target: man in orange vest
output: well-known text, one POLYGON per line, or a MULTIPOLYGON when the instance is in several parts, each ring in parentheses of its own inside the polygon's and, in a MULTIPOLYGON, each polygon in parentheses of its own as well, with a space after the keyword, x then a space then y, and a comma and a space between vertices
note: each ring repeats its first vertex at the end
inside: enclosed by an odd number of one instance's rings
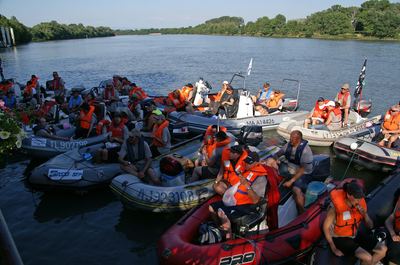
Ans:
POLYGON ((348 83, 346 83, 342 85, 340 92, 339 91, 335 98, 335 101, 340 103, 340 107, 342 111, 342 116, 343 126, 348 125, 348 118, 350 109, 351 97, 349 89, 350 87, 348 83))
POLYGON ((94 113, 95 108, 94 106, 90 106, 86 103, 82 103, 80 113, 78 121, 78 125, 75 132, 75 137, 76 139, 81 138, 88 138, 92 133, 94 126, 96 122, 96 116, 94 113))
POLYGON ((266 177, 267 173, 263 165, 258 164, 259 159, 258 154, 254 152, 250 152, 244 160, 245 166, 242 174, 240 171, 229 179, 230 187, 224 192, 222 200, 213 203, 209 205, 209 210, 211 214, 211 218, 218 224, 220 224, 221 229, 226 232, 226 239, 231 239, 231 221, 242 216, 250 214, 258 211, 257 204, 265 195, 267 183, 266 177))
POLYGON ((326 100, 322 97, 319 97, 316 103, 314 108, 312 109, 310 113, 306 118, 304 122, 304 128, 308 128, 310 124, 314 127, 317 123, 318 124, 324 123, 327 117, 327 110, 326 105, 329 101, 330 100, 326 100))
POLYGON ((150 147, 154 158, 155 157, 156 157, 163 154, 169 153, 171 148, 171 137, 168 126, 169 126, 169 121, 165 119, 165 115, 156 115, 155 118, 156 122, 153 128, 152 138, 153 138, 152 142, 150 147))
POLYGON ((382 131, 381 132, 383 139, 377 143, 381 146, 385 146, 385 142, 387 142, 387 148, 391 148, 393 143, 398 140, 400 131, 400 107, 396 105, 394 105, 387 111, 383 119, 381 126, 382 131))
POLYGON ((395 193, 393 202, 394 206, 393 212, 389 216, 385 221, 385 225, 389 234, 387 241, 388 246, 387 259, 389 262, 389 264, 400 264, 400 188, 398 188, 395 193))
POLYGON ((344 184, 343 188, 337 188, 331 191, 330 195, 332 202, 332 207, 330 207, 323 225, 323 229, 326 239, 329 244, 332 251, 336 256, 354 256, 361 260, 361 264, 369 264, 373 265, 378 263, 385 256, 387 249, 384 242, 378 242, 376 238, 358 229, 363 220, 369 229, 373 229, 373 222, 367 212, 367 206, 362 188, 354 181, 344 184))
POLYGON ((63 79, 59 76, 58 72, 54 71, 56 72, 53 72, 53 80, 51 80, 51 85, 50 89, 54 91, 56 96, 61 95, 59 96, 64 96, 65 94, 65 83, 63 79))

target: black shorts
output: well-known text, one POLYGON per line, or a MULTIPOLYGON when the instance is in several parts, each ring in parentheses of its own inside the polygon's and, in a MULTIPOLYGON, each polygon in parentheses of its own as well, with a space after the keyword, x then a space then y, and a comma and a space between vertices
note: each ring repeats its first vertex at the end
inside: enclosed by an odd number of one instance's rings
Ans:
POLYGON ((359 232, 355 238, 347 237, 334 237, 332 238, 335 245, 337 249, 338 249, 346 256, 354 256, 356 250, 360 247, 371 253, 372 253, 372 251, 376 246, 378 242, 376 238, 374 237, 372 233, 368 234, 363 232, 359 232))
POLYGON ((253 213, 257 211, 257 206, 254 204, 246 204, 235 206, 225 206, 222 200, 210 204, 210 205, 214 210, 217 214, 217 212, 219 208, 223 210, 227 216, 229 220, 233 220, 240 217, 253 213))
POLYGON ((392 237, 391 239, 390 232, 389 234, 387 230, 386 232, 387 236, 387 246, 388 248, 386 256, 388 261, 390 261, 396 264, 400 264, 400 242, 393 242, 392 237))
POLYGON ((218 174, 218 170, 211 169, 211 171, 208 166, 203 166, 201 169, 201 179, 209 179, 216 178, 216 177, 218 174))

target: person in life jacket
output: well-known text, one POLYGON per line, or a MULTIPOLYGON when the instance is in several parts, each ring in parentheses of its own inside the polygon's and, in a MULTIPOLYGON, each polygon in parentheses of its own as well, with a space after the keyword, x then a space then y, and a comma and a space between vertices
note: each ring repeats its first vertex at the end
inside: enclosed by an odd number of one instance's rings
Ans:
POLYGON ((222 161, 222 154, 223 150, 230 147, 231 143, 231 139, 224 131, 220 131, 215 134, 215 141, 211 157, 208 157, 207 151, 203 149, 203 156, 205 160, 206 166, 199 166, 195 167, 191 176, 187 178, 187 184, 201 179, 211 178, 210 179, 217 177, 221 167, 222 161))
POLYGON ((91 92, 84 96, 84 102, 91 106, 94 106, 96 102, 96 100, 95 95, 91 92))
POLYGON ((3 95, 6 95, 8 91, 10 91, 13 86, 13 82, 10 80, 5 80, 0 82, 0 90, 3 91, 3 95))
POLYGON ((134 97, 138 100, 141 101, 148 97, 148 95, 142 88, 137 86, 135 83, 131 83, 131 88, 129 94, 130 97, 134 97))
POLYGON ((211 156, 215 148, 215 136, 217 132, 222 131, 226 133, 227 129, 223 126, 213 125, 209 125, 211 126, 208 126, 205 133, 204 132, 203 142, 199 149, 199 156, 196 160, 195 162, 195 166, 204 166, 208 165, 206 163, 205 156, 209 159, 211 156))
POLYGON ((168 101, 176 110, 177 111, 185 111, 189 113, 193 113, 194 111, 191 102, 187 101, 186 99, 179 89, 173 91, 168 94, 168 101))
POLYGON ((326 105, 328 111, 328 115, 326 120, 324 124, 329 130, 340 130, 341 128, 341 123, 342 115, 340 107, 340 104, 337 102, 329 101, 326 105))
POLYGON ((117 162, 118 158, 118 153, 124 141, 128 136, 129 131, 125 125, 122 121, 120 113, 116 112, 113 117, 112 121, 107 128, 107 133, 111 133, 105 145, 106 148, 101 148, 97 151, 96 158, 97 162, 117 162))
POLYGON ((171 137, 168 126, 169 126, 169 121, 165 119, 165 115, 158 115, 154 117, 156 122, 153 128, 152 138, 152 142, 150 147, 154 158, 155 157, 156 157, 170 152, 171 146, 171 137))
POLYGON ((122 81, 121 83, 122 77, 118 75, 113 75, 112 80, 112 84, 115 89, 119 92, 121 92, 122 88, 122 81))
POLYGON ((326 105, 329 101, 330 100, 326 100, 322 97, 319 97, 317 101, 316 102, 315 106, 307 116, 304 122, 304 126, 305 128, 309 128, 310 123, 313 127, 314 126, 318 124, 324 123, 327 118, 328 114, 327 108, 326 105))
POLYGON ((56 96, 60 95, 61 96, 65 96, 65 83, 63 79, 59 76, 58 72, 53 72, 53 80, 50 81, 50 89, 54 91, 56 96))
POLYGON ((394 194, 393 207, 393 211, 388 217, 385 222, 385 226, 388 232, 387 244, 388 248, 387 255, 387 259, 389 262, 389 264, 400 264, 400 188, 398 188, 394 194))
POLYGON ((293 193, 293 197, 296 203, 297 209, 299 214, 304 212, 305 194, 308 184, 312 181, 313 163, 313 153, 307 141, 302 139, 302 133, 297 130, 291 131, 289 142, 284 145, 277 154, 278 157, 284 155, 286 161, 283 161, 280 166, 280 175, 284 176, 287 180, 282 184, 286 188, 291 188, 293 193))
POLYGON ((367 206, 362 188, 358 185, 356 181, 352 181, 344 184, 343 188, 336 188, 330 192, 330 197, 332 201, 331 207, 328 209, 327 216, 323 225, 323 231, 332 252, 337 256, 343 256, 356 257, 360 260, 361 264, 377 264, 385 256, 387 249, 384 242, 380 242, 371 234, 367 233, 362 230, 359 231, 359 226, 363 220, 368 229, 373 229, 373 222, 367 212, 367 206))
POLYGON ((244 147, 240 145, 236 145, 229 148, 225 148, 222 152, 221 161, 221 166, 215 181, 213 188, 217 194, 223 195, 229 186, 233 185, 231 181, 237 179, 237 174, 245 170, 245 163, 244 161, 248 155, 247 150, 244 150, 244 147))
POLYGON ((254 103, 255 109, 256 111, 260 112, 261 115, 265 115, 269 113, 268 112, 267 101, 271 99, 270 98, 273 92, 271 88, 270 89, 270 84, 267 82, 266 81, 263 85, 263 90, 259 89, 257 96, 252 96, 252 99, 254 103))
POLYGON ((386 112, 382 122, 381 125, 381 134, 379 137, 383 139, 377 143, 381 146, 385 146, 386 141, 388 146, 386 147, 391 148, 394 142, 398 140, 400 132, 400 107, 396 105, 394 105, 386 112))
POLYGON ((346 84, 343 84, 340 91, 336 96, 334 101, 339 102, 342 113, 342 119, 343 125, 349 125, 348 118, 350 109, 351 99, 350 90, 349 92, 350 87, 348 83, 344 83, 346 84))
POLYGON ((46 118, 42 117, 38 119, 38 121, 36 126, 33 129, 35 136, 40 137, 56 140, 70 141, 70 138, 66 137, 57 136, 55 132, 52 128, 53 127, 49 127, 47 123, 46 118))
POLYGON ((32 105, 32 106, 36 106, 37 102, 38 104, 37 96, 37 92, 34 84, 29 80, 30 81, 27 81, 25 88, 23 92, 23 103, 28 103, 32 105))
POLYGON ((130 131, 127 138, 124 142, 118 154, 119 158, 118 159, 121 165, 121 169, 128 173, 138 177, 140 179, 151 184, 160 186, 161 182, 159 177, 151 166, 152 166, 152 154, 149 146, 142 136, 139 130, 135 128, 130 131))
POLYGON ((123 77, 121 80, 121 82, 122 88, 120 92, 121 92, 121 95, 130 95, 131 88, 132 84, 130 80, 129 81, 127 77, 123 77))
POLYGON ((238 110, 239 95, 237 90, 235 90, 228 84, 226 87, 225 93, 221 96, 220 100, 220 104, 218 110, 219 115, 226 118, 235 118, 238 110))
POLYGON ((109 102, 112 101, 118 101, 119 99, 119 93, 116 89, 113 84, 109 83, 107 83, 102 95, 102 100, 109 102))
POLYGON ((270 95, 270 99, 266 101, 267 112, 270 113, 274 112, 281 109, 283 105, 283 99, 285 95, 285 94, 280 91, 281 90, 276 90, 270 95))
POLYGON ((191 102, 193 101, 194 93, 194 89, 192 84, 190 83, 189 83, 182 87, 180 91, 183 96, 184 97, 186 101, 191 102))
POLYGON ((75 132, 75 137, 76 139, 81 138, 87 138, 93 133, 94 135, 95 131, 92 129, 95 127, 96 121, 96 116, 94 112, 96 107, 92 106, 87 105, 89 104, 83 103, 80 109, 81 109, 80 112, 78 120, 78 125, 75 132))
POLYGON ((69 113, 72 113, 78 111, 80 107, 83 103, 83 101, 82 96, 81 96, 79 91, 77 90, 72 90, 72 94, 69 100, 68 105, 68 109, 69 113))
POLYGON ((243 172, 238 171, 237 174, 231 176, 229 180, 229 188, 224 192, 222 200, 210 204, 209 209, 211 216, 215 223, 219 224, 221 229, 226 232, 226 239, 231 239, 231 222, 235 219, 249 214, 258 212, 258 208, 257 205, 266 194, 267 180, 265 176, 267 175, 267 171, 263 165, 256 163, 260 160, 258 154, 254 152, 250 152, 243 161, 244 165, 243 172))

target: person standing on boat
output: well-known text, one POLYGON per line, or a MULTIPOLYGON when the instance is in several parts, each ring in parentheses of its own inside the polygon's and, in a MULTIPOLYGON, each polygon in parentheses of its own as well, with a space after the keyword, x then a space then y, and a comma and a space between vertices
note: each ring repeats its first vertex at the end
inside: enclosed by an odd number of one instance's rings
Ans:
POLYGON ((325 123, 326 118, 327 120, 328 113, 326 105, 329 101, 330 100, 326 100, 322 97, 319 97, 316 102, 315 106, 311 111, 309 115, 306 118, 304 122, 304 128, 308 128, 311 123, 312 129, 314 125, 325 123))
POLYGON ((305 194, 308 184, 312 181, 313 163, 313 154, 308 142, 302 138, 302 133, 297 130, 291 131, 289 142, 285 144, 277 154, 278 157, 284 155, 288 163, 281 163, 280 174, 288 178, 283 184, 284 187, 292 189, 298 212, 300 214, 304 212, 305 194))
POLYGON ((343 126, 347 126, 349 125, 348 118, 350 109, 351 99, 350 90, 349 92, 350 87, 348 83, 346 83, 342 85, 340 92, 339 91, 335 98, 335 101, 340 103, 340 108, 342 112, 342 116, 343 126))
POLYGON ((388 247, 387 258, 390 265, 395 264, 400 264, 400 188, 398 188, 394 194, 394 198, 393 205, 394 209, 391 215, 386 219, 385 224, 386 228, 388 232, 388 247))
POLYGON ((387 148, 391 148, 394 142, 398 140, 400 131, 400 107, 395 105, 394 105, 387 111, 385 115, 381 124, 381 133, 380 137, 383 138, 378 144, 383 147, 384 145, 385 147, 385 142, 387 142, 387 148))
POLYGON ((153 128, 152 139, 153 137, 152 142, 150 148, 153 155, 153 157, 161 156, 160 155, 169 153, 171 148, 171 137, 168 126, 169 126, 169 121, 165 119, 165 115, 158 115, 156 116, 155 117, 155 124, 153 128))
POLYGON ((199 166, 194 168, 192 176, 187 179, 187 183, 191 183, 200 179, 207 179, 207 178, 211 179, 217 177, 221 167, 222 153, 224 149, 230 147, 231 140, 229 136, 223 131, 219 131, 215 136, 215 142, 211 157, 208 157, 207 151, 203 149, 203 157, 205 158, 205 162, 207 166, 199 166))
POLYGON ((343 188, 336 188, 330 192, 330 196, 332 204, 328 211, 327 216, 323 225, 323 230, 327 241, 333 253, 337 256, 343 256, 356 257, 361 260, 361 264, 368 264, 375 265, 385 257, 387 249, 384 242, 380 242, 372 235, 358 229, 363 220, 368 228, 373 229, 373 222, 367 212, 367 206, 362 188, 354 181, 344 184, 343 188))
POLYGON ((56 72, 53 72, 53 80, 51 80, 50 85, 50 89, 54 91, 55 92, 55 96, 65 96, 65 83, 63 79, 59 76, 58 72, 54 71, 56 72))
POLYGON ((140 179, 154 185, 161 185, 161 181, 152 167, 152 154, 149 146, 145 140, 141 136, 141 132, 137 129, 132 129, 129 133, 127 138, 124 142, 118 154, 119 155, 118 159, 121 164, 121 169, 128 173, 136 176, 140 179))

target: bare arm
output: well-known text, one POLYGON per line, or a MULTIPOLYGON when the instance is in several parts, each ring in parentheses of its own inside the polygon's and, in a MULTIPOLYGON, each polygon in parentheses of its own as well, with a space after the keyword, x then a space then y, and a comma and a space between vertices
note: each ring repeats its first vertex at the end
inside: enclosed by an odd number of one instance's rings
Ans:
POLYGON ((326 239, 333 253, 338 256, 343 256, 343 253, 339 250, 336 247, 333 241, 331 233, 331 226, 333 225, 335 218, 336 214, 335 209, 334 207, 330 207, 327 213, 326 219, 325 220, 323 224, 323 231, 326 239))
POLYGON ((144 172, 142 173, 146 172, 151 165, 152 161, 152 158, 146 158, 145 161, 146 162, 144 167, 142 171, 140 172, 144 172))

